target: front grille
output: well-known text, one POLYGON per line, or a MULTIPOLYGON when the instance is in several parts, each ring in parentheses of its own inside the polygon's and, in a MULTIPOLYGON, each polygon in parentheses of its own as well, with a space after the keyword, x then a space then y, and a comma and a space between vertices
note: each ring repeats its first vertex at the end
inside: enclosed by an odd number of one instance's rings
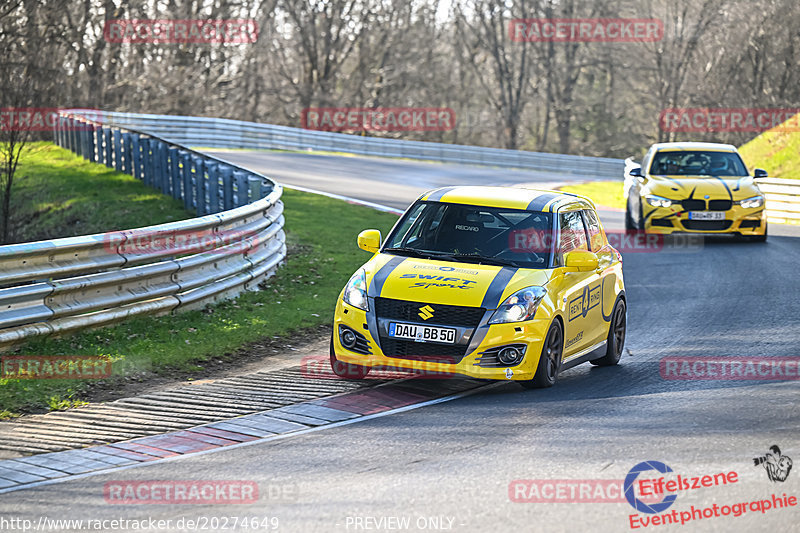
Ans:
POLYGON ((728 229, 731 225, 733 221, 727 220, 718 221, 698 220, 683 220, 682 223, 685 228, 689 230, 702 231, 723 231, 728 229))
POLYGON ((705 210, 706 208, 706 202, 703 200, 687 199, 680 202, 684 210, 688 211, 692 211, 705 210))
POLYGON ((460 362, 466 354, 467 346, 463 345, 447 345, 400 340, 381 336, 380 341, 383 353, 388 357, 431 362, 449 364, 456 364, 460 362))
POLYGON ((377 317, 404 321, 419 322, 423 320, 419 315, 421 307, 428 306, 433 309, 432 315, 425 323, 474 328, 478 326, 481 319, 485 313, 485 309, 481 308, 433 304, 427 304, 423 302, 411 302, 379 297, 375 299, 377 317))
POLYGON ((709 200, 709 204, 708 209, 714 211, 726 211, 732 208, 732 200, 709 200))
POLYGON ((673 227, 673 224, 671 220, 667 219, 657 219, 655 218, 651 220, 651 226, 669 227, 673 227))

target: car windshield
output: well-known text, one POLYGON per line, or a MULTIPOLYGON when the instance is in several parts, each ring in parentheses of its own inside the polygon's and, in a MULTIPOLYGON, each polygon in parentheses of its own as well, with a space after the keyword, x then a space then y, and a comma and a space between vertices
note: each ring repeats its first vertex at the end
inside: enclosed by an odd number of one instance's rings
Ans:
POLYGON ((547 268, 550 263, 552 226, 552 215, 548 213, 513 209, 475 206, 435 202, 418 202, 407 213, 386 240, 383 251, 395 254, 451 261, 514 266, 525 268, 547 268))
POLYGON ((738 154, 730 152, 704 151, 660 151, 654 157, 650 169, 650 175, 707 176, 748 176, 747 170, 738 154))

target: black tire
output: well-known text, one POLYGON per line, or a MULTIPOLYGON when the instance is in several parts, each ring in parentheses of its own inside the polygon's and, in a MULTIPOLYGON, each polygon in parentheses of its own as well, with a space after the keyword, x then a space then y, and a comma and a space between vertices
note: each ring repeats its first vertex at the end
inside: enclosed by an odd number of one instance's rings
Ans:
POLYGON ((344 362, 337 359, 334 351, 333 338, 331 335, 330 348, 330 362, 332 370, 334 374, 345 379, 356 380, 360 380, 365 378, 369 373, 372 368, 359 365, 344 362))
POLYGON ((628 231, 632 231, 636 229, 631 213, 631 199, 629 195, 627 202, 625 216, 625 229, 628 231))
POLYGON ((551 325, 545 338, 541 354, 535 375, 531 380, 518 382, 524 387, 531 389, 544 388, 551 387, 556 381, 560 369, 563 352, 563 333, 560 325, 558 321, 554 321, 551 325))
POLYGON ((620 298, 615 305, 611 318, 607 339, 605 356, 590 361, 591 364, 597 366, 612 366, 618 364, 623 351, 626 334, 626 306, 625 301, 620 298))

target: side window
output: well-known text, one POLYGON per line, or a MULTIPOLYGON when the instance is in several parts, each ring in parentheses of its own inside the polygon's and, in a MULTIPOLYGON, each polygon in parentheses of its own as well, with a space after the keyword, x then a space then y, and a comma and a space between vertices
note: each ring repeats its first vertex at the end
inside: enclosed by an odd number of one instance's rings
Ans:
POLYGON ((592 210, 587 209, 583 211, 585 221, 588 234, 591 251, 596 252, 604 246, 604 240, 598 219, 596 213, 592 210))
POLYGON ((580 211, 571 211, 559 214, 560 235, 559 250, 561 254, 577 249, 588 250, 586 230, 584 224, 580 211))

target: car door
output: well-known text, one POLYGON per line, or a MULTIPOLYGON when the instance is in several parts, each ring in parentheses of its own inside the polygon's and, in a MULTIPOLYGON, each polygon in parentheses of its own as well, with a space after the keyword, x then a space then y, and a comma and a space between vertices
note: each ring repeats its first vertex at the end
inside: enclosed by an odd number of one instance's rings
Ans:
POLYGON ((599 286, 600 305, 591 308, 587 314, 586 333, 590 338, 588 346, 601 342, 607 337, 609 322, 605 320, 606 313, 611 314, 616 296, 616 272, 613 266, 618 257, 605 238, 598 216, 594 210, 587 209, 582 211, 584 221, 587 231, 590 251, 594 252, 598 258, 597 280, 590 289, 597 297, 598 291, 594 286, 599 286))
MULTIPOLYGON (((600 311, 600 285, 598 271, 584 272, 565 272, 559 284, 558 294, 564 313, 564 359, 592 345, 594 334, 590 326, 600 311)), ((564 255, 573 250, 589 250, 588 237, 581 209, 558 212, 559 241, 558 260, 563 267, 564 255)))

